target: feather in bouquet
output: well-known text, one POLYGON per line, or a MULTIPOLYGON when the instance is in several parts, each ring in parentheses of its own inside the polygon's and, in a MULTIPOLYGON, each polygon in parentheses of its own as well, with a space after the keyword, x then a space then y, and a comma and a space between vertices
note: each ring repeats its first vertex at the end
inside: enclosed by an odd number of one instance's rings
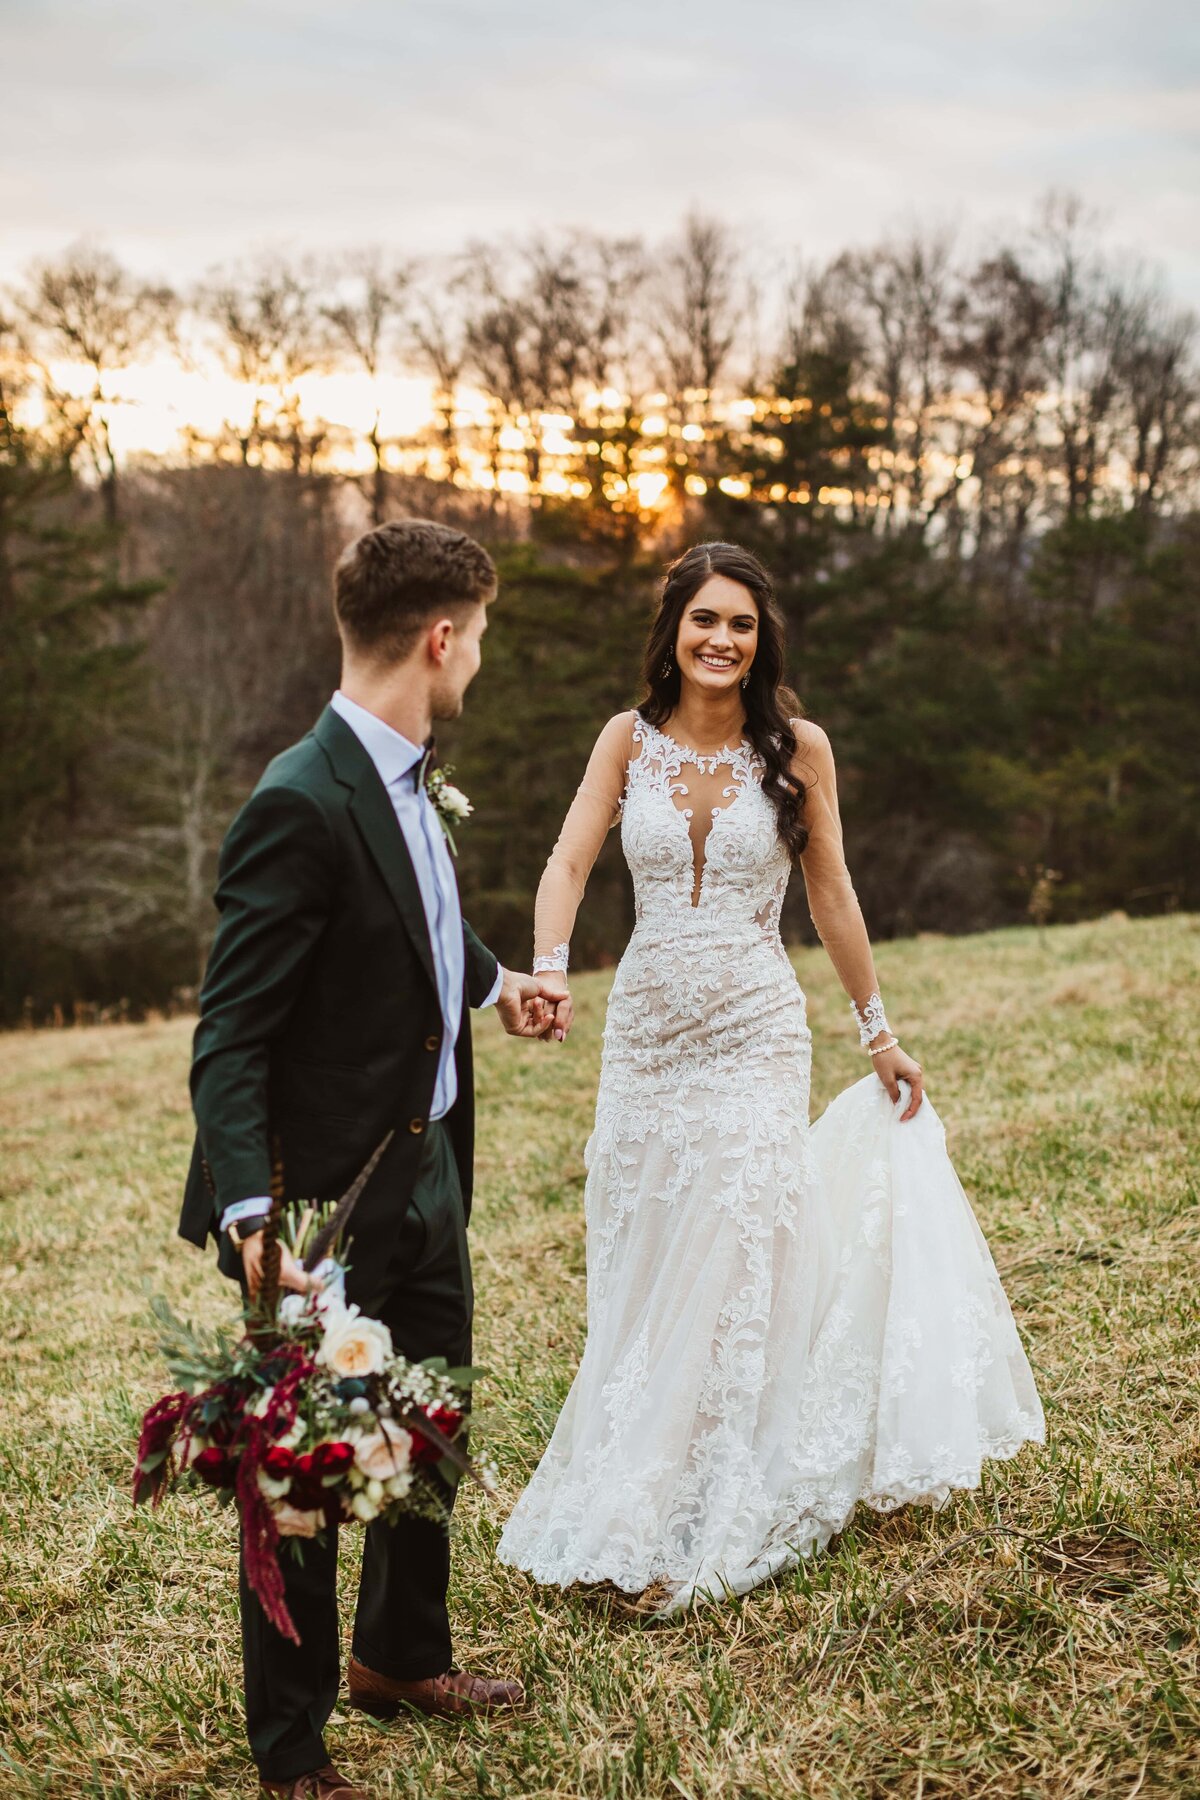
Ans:
POLYGON ((149 1408, 143 1417, 133 1484, 134 1501, 155 1503, 180 1484, 209 1489, 223 1505, 236 1500, 243 1520, 243 1558, 248 1581, 276 1630, 299 1643, 285 1600, 279 1557, 283 1540, 311 1537, 339 1522, 395 1521, 406 1514, 448 1520, 443 1487, 465 1473, 486 1488, 491 1478, 468 1459, 462 1444, 474 1370, 450 1370, 441 1358, 413 1364, 394 1352, 388 1327, 343 1301, 344 1265, 329 1256, 387 1141, 335 1207, 283 1209, 277 1193, 265 1233, 263 1288, 240 1336, 201 1335, 174 1317, 162 1299, 151 1303, 164 1332, 162 1347, 177 1388, 149 1408), (320 1294, 279 1296, 280 1237, 326 1285, 320 1294))

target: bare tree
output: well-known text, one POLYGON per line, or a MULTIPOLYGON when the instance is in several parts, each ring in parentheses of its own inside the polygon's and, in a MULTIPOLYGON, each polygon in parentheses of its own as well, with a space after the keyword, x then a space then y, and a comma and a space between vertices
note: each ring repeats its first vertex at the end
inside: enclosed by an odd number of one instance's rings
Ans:
MULTIPOLYGON (((581 469, 586 475, 597 512, 623 556, 633 555, 639 540, 639 506, 634 478, 639 463, 648 460, 641 400, 653 375, 646 350, 647 326, 644 304, 650 272, 642 240, 588 235, 575 240, 583 276, 579 297, 582 349, 575 372, 581 387, 573 402, 581 439, 581 469)), ((670 476, 667 442, 649 447, 663 458, 663 472, 670 476)))
POLYGON ((1197 319, 1191 311, 1173 309, 1161 293, 1150 290, 1133 301, 1133 325, 1116 357, 1117 373, 1128 410, 1132 440, 1129 458, 1135 507, 1144 512, 1159 507, 1190 456, 1194 470, 1197 424, 1200 419, 1200 374, 1196 367, 1197 319))
POLYGON ((662 266, 658 340, 671 392, 681 395, 690 390, 710 400, 725 370, 738 333, 738 255, 733 233, 723 222, 694 213, 687 216, 679 241, 666 252, 662 266))
MULTIPOLYGON (((961 277, 950 306, 950 358, 965 382, 963 425, 957 447, 959 460, 968 462, 975 486, 972 505, 974 537, 971 559, 978 575, 983 573, 993 542, 1001 539, 1010 549, 1024 541, 1026 525, 1039 490, 1031 464, 1036 461, 1039 406, 1045 385, 1043 343, 1049 320, 1049 301, 1042 287, 1014 249, 1001 246, 961 277)), ((1015 574, 1016 560, 1010 557, 1010 575, 1015 574)))
POLYGON ((933 516, 955 496, 959 465, 955 461, 949 482, 936 486, 929 454, 936 446, 952 379, 945 332, 951 276, 952 238, 946 231, 934 231, 860 251, 847 251, 835 259, 826 276, 826 300, 857 312, 865 351, 864 377, 879 396, 894 449, 890 466, 880 471, 880 488, 888 503, 880 510, 885 533, 907 517, 922 532, 933 516))
POLYGON ((114 782, 136 800, 135 814, 110 831, 103 810, 72 859, 71 879, 59 885, 64 929, 79 943, 156 929, 189 944, 194 968, 202 970, 213 926, 211 895, 218 843, 234 808, 266 759, 309 726, 337 679, 337 643, 330 600, 331 570, 345 533, 337 514, 338 485, 326 477, 219 464, 140 476, 130 495, 135 527, 151 540, 155 564, 174 572, 154 610, 148 637, 149 704, 146 714, 106 747, 114 782))
POLYGON ((865 368, 869 352, 870 333, 855 307, 846 306, 841 277, 836 267, 822 269, 797 263, 785 274, 779 340, 779 360, 784 364, 800 364, 816 351, 845 362, 852 369, 865 368))
POLYGON ((107 525, 114 528, 119 520, 118 466, 111 439, 111 412, 121 398, 113 386, 120 372, 139 362, 165 335, 176 301, 171 289, 135 278, 107 251, 84 243, 70 247, 58 261, 35 264, 13 299, 26 355, 39 371, 44 398, 68 442, 85 450, 99 483, 107 525), (86 369, 89 385, 85 394, 75 395, 55 371, 54 364, 66 362, 86 369))
POLYGON ((1049 401, 1059 434, 1066 513, 1070 520, 1086 514, 1092 504, 1099 469, 1119 429, 1117 367, 1128 351, 1132 316, 1126 296, 1091 237, 1100 222, 1078 197, 1052 191, 1042 200, 1033 234, 1034 249, 1044 263, 1043 283, 1050 303, 1045 343, 1049 401))
POLYGON ((540 491, 543 452, 538 416, 546 412, 573 412, 587 355, 586 279, 576 241, 553 242, 537 236, 509 257, 480 246, 466 320, 466 343, 470 364, 499 404, 504 421, 525 421, 525 461, 530 492, 535 504, 540 491))
MULTIPOLYGON (((392 348, 411 278, 411 267, 388 262, 378 249, 365 251, 352 258, 336 280, 336 294, 319 308, 329 330, 332 351, 351 354, 374 385, 378 383, 388 351, 392 348)), ((384 520, 386 500, 386 479, 379 393, 376 385, 373 423, 366 437, 372 454, 371 521, 376 526, 384 520)))
POLYGON ((653 375, 646 349, 647 324, 644 301, 650 271, 645 246, 639 237, 610 238, 598 234, 580 234, 575 243, 582 263, 587 314, 580 371, 582 378, 596 389, 610 388, 635 397, 653 375))
POLYGON ((468 281, 468 269, 461 263, 456 267, 428 267, 411 296, 407 316, 408 333, 419 363, 434 379, 433 402, 437 431, 448 480, 455 481, 461 467, 456 415, 459 386, 469 361, 470 351, 463 302, 468 281))
POLYGON ((240 426, 227 422, 226 429, 237 446, 242 464, 260 463, 267 445, 277 443, 295 471, 310 467, 322 434, 307 438, 301 426, 298 380, 317 366, 322 354, 322 326, 317 278, 311 260, 292 263, 277 254, 266 254, 253 263, 214 273, 196 292, 197 311, 216 330, 219 351, 229 373, 248 389, 251 403, 248 421, 240 426))
POLYGON ((668 415, 681 443, 673 473, 680 479, 689 468, 707 479, 712 474, 718 386, 727 375, 732 352, 737 342, 742 290, 738 244, 733 231, 720 221, 694 212, 686 217, 680 237, 662 253, 654 294, 655 334, 661 383, 668 397, 668 415), (682 447, 691 440, 697 445, 690 453, 682 447), (690 437, 695 429, 702 433, 698 441, 690 437))

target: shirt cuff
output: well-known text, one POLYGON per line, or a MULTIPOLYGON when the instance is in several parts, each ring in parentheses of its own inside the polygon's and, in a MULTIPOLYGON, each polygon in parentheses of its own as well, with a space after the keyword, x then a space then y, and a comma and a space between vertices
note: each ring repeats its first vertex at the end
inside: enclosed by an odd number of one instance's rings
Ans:
POLYGON ((270 1197, 260 1196, 247 1198, 230 1204, 225 1207, 221 1215, 219 1228, 222 1232, 227 1230, 230 1224, 253 1217, 264 1217, 270 1211, 272 1203, 270 1197))
POLYGON ((482 1010, 494 1005, 498 999, 503 983, 506 971, 503 966, 498 964, 496 978, 492 988, 487 996, 476 1010, 482 1010))

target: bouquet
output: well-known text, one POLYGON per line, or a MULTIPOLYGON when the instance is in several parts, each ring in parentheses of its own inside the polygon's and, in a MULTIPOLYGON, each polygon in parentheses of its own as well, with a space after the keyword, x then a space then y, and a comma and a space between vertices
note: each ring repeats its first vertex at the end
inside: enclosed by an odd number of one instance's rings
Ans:
POLYGON ((465 1472, 487 1489, 490 1478, 468 1459, 462 1447, 473 1369, 450 1370, 441 1358, 413 1364, 394 1352, 388 1327, 344 1301, 345 1265, 329 1251, 387 1141, 335 1208, 282 1208, 277 1198, 267 1224, 262 1289, 238 1337, 218 1332, 205 1337, 176 1318, 161 1298, 151 1304, 163 1330, 162 1348, 177 1388, 150 1407, 143 1417, 133 1483, 133 1501, 157 1503, 179 1485, 209 1490, 222 1505, 237 1500, 243 1525, 243 1557, 248 1582, 277 1631, 300 1642, 286 1605, 279 1557, 282 1540, 311 1538, 339 1522, 395 1521, 405 1514, 448 1520, 445 1490, 465 1472), (279 1295, 278 1274, 281 1239, 326 1284, 320 1293, 279 1295))

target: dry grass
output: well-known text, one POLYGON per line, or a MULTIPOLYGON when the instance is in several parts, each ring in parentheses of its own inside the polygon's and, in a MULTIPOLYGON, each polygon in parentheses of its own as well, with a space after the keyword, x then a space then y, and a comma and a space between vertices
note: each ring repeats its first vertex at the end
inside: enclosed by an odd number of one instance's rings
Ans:
MULTIPOLYGON (((340 1758, 384 1795, 804 1797, 1200 1794, 1197 1244, 1196 1144, 1200 919, 1179 917, 884 945, 879 958, 890 1009, 926 1066, 957 1162, 1005 1277, 1047 1401, 1049 1445, 990 1471, 984 1489, 938 1514, 862 1515, 820 1561, 723 1609, 662 1626, 612 1594, 562 1596, 532 1588, 491 1559, 500 1519, 542 1447, 579 1352, 583 1327, 582 1147, 591 1119, 606 977, 580 980, 578 1030, 566 1052, 505 1042, 491 1020, 482 1028, 480 1193, 474 1231, 480 1331, 505 1492, 500 1505, 462 1504, 454 1602, 462 1660, 523 1675, 534 1707, 508 1727, 371 1724, 349 1714, 331 1728, 340 1758)), ((0 1038, 3 1209, 0 1215, 0 1671, 0 1793, 24 1796, 188 1796, 254 1793, 241 1738, 232 1521, 189 1501, 135 1516, 126 1497, 135 1418, 159 1382, 142 1281, 194 1318, 220 1319, 229 1297, 206 1261, 171 1236, 189 1140, 185 1079, 190 1028, 181 1021, 0 1038)), ((815 1031, 817 1106, 862 1072, 843 1001, 821 952, 796 956, 815 1031)))

